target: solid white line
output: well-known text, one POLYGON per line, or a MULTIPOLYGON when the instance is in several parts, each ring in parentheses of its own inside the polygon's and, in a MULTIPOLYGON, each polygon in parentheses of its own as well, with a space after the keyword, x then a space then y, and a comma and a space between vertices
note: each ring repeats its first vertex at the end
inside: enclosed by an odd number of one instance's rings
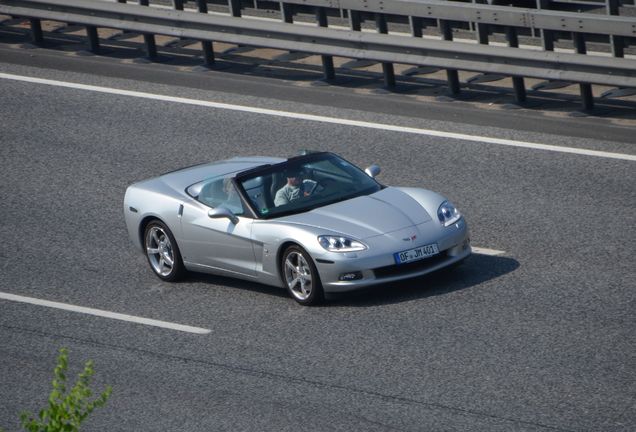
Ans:
POLYGON ((474 247, 471 247, 473 253, 477 254, 493 256, 497 256, 505 254, 505 251, 485 248, 476 247, 472 246, 474 247))
POLYGON ((281 117, 343 125, 429 136, 500 145, 581 155, 632 161, 636 161, 636 155, 600 151, 527 142, 441 131, 410 127, 406 127, 322 116, 259 108, 163 95, 68 82, 0 73, 0 78, 26 82, 112 94, 177 103, 221 109, 253 113, 281 117))
POLYGON ((202 328, 145 318, 107 311, 68 304, 38 299, 0 292, 0 299, 42 306, 91 315, 146 325, 180 331, 198 334, 209 334, 212 330, 202 328))

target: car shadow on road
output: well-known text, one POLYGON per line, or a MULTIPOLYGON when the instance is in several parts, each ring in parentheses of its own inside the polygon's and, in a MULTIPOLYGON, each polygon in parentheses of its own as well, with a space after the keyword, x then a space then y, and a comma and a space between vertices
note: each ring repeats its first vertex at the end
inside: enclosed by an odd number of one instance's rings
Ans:
POLYGON ((285 289, 254 282, 218 275, 194 272, 189 272, 184 281, 186 283, 200 283, 212 285, 218 285, 229 288, 238 289, 271 296, 274 297, 289 298, 290 301, 293 301, 285 289))
POLYGON ((384 305, 412 301, 433 296, 443 295, 453 292, 474 287, 512 272, 520 266, 519 262, 512 258, 474 254, 458 267, 441 270, 431 274, 407 280, 379 285, 348 293, 331 295, 326 305, 353 307, 366 307, 384 305))
MULTIPOLYGON (((368 307, 406 302, 438 295, 442 295, 476 286, 512 272, 520 266, 519 262, 511 258, 474 254, 458 267, 448 269, 444 269, 428 275, 398 282, 383 284, 351 292, 338 294, 330 294, 324 304, 325 307, 368 307)), ((256 293, 292 300, 286 290, 253 282, 240 280, 228 277, 198 273, 190 273, 185 282, 198 282, 250 291, 256 293)))

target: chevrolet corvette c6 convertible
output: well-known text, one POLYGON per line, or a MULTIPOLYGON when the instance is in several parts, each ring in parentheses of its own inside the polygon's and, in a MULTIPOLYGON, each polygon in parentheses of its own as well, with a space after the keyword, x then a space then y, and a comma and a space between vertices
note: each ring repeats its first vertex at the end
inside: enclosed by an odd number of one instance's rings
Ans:
POLYGON ((128 186, 124 200, 125 221, 131 240, 146 256, 152 270, 163 281, 176 281, 188 270, 230 276, 285 288, 298 303, 306 305, 322 302, 325 293, 338 292, 419 276, 460 262, 471 254, 468 227, 461 213, 443 196, 425 189, 383 186, 374 179, 380 170, 375 164, 364 171, 331 152, 307 153, 287 159, 264 157, 240 157, 188 167, 128 186))

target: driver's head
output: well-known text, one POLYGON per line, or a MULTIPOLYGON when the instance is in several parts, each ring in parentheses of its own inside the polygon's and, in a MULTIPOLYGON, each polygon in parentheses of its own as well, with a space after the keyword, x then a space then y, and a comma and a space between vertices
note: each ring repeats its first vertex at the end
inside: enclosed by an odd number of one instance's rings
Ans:
POLYGON ((302 174, 301 170, 297 169, 288 169, 286 175, 288 184, 292 186, 299 186, 302 180, 302 174))

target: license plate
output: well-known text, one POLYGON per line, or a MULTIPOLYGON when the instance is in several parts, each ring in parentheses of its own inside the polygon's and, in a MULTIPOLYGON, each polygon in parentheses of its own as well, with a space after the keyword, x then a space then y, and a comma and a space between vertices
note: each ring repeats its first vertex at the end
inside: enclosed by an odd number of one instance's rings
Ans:
POLYGON ((400 252, 394 253, 395 260, 397 264, 402 264, 430 257, 439 253, 437 244, 429 244, 431 245, 426 245, 400 252))

